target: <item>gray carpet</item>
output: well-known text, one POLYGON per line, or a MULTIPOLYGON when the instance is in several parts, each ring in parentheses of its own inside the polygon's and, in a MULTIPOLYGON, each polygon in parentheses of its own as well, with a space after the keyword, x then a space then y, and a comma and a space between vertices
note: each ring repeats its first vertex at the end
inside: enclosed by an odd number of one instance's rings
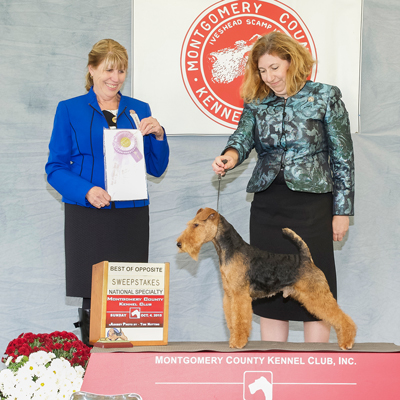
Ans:
POLYGON ((290 343, 251 341, 242 349, 233 349, 229 348, 228 342, 173 342, 163 346, 135 346, 131 348, 111 348, 103 349, 95 347, 92 349, 92 353, 129 352, 205 352, 209 351, 214 352, 253 352, 260 351, 279 352, 283 351, 298 352, 341 352, 345 354, 353 352, 374 352, 379 353, 396 352, 400 352, 400 346, 389 343, 356 343, 351 351, 342 351, 336 343, 290 343))

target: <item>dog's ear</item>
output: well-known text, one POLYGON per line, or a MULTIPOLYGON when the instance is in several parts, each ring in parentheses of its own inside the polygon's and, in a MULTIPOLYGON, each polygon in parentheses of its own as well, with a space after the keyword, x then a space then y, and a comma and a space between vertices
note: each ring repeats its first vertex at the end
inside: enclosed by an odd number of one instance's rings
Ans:
POLYGON ((211 219, 211 220, 215 218, 217 214, 218 213, 214 210, 210 208, 204 208, 206 209, 202 210, 202 214, 201 216, 204 221, 211 219))
POLYGON ((203 208, 201 208, 197 211, 196 215, 203 211, 203 208))
POLYGON ((208 215, 207 219, 214 219, 215 217, 215 213, 212 213, 208 215))

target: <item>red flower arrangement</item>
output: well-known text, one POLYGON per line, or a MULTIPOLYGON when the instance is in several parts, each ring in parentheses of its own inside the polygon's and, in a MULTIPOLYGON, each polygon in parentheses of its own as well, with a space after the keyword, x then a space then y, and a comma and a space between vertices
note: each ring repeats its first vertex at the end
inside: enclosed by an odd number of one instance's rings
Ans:
POLYGON ((80 365, 84 368, 86 368, 90 355, 90 348, 81 341, 75 334, 64 331, 62 332, 56 331, 49 334, 43 334, 23 333, 9 343, 5 352, 5 356, 1 359, 4 364, 11 355, 12 359, 10 363, 14 363, 19 356, 24 355, 28 357, 32 353, 39 351, 52 352, 58 358, 63 358, 69 361, 72 367, 80 365))

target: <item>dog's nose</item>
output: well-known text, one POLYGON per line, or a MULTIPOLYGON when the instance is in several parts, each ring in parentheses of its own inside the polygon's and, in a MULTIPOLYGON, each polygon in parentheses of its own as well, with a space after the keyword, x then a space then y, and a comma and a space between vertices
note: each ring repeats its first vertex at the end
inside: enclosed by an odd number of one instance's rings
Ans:
POLYGON ((177 242, 177 245, 180 249, 182 246, 181 242, 177 242))

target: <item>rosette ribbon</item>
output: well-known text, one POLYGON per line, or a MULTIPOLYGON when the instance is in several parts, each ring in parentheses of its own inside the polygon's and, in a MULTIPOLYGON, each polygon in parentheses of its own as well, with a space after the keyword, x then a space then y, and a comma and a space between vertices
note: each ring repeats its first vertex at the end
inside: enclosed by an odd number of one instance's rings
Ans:
POLYGON ((135 137, 131 132, 125 131, 119 131, 115 136, 113 140, 113 147, 115 151, 122 162, 123 156, 129 155, 136 161, 134 162, 139 162, 143 157, 137 146, 137 141, 135 137))

